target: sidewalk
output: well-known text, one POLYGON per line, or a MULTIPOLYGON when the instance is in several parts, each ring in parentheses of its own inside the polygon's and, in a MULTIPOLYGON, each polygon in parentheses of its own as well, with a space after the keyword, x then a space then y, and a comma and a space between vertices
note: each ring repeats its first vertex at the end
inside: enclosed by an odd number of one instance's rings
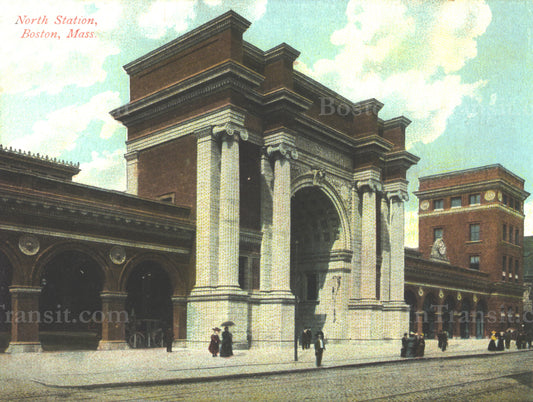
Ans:
MULTIPOLYGON (((236 350, 231 358, 212 357, 208 352, 184 349, 175 349, 171 354, 161 347, 157 349, 135 349, 120 351, 78 351, 17 354, 0 354, 0 382, 13 380, 32 381, 51 387, 95 388, 105 386, 115 386, 157 384, 202 381, 233 377, 311 370, 315 369, 313 348, 305 351, 298 349, 298 361, 294 361, 294 350, 274 351, 254 349, 244 351, 236 350)), ((323 368, 392 363, 407 360, 399 357, 400 341, 380 342, 362 342, 351 346, 327 344, 323 359, 323 368)), ((488 340, 450 340, 448 351, 442 352, 437 346, 437 341, 429 340, 426 344, 425 359, 477 356, 519 352, 513 344, 508 352, 487 352, 488 340)))

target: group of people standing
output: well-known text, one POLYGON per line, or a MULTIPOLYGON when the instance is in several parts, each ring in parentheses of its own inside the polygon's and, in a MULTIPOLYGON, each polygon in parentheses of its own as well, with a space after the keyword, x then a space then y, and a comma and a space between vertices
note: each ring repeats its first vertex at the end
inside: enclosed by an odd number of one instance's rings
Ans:
POLYGON ((517 332, 510 329, 504 332, 500 332, 492 331, 488 346, 488 351, 502 351, 506 349, 510 349, 511 341, 514 340, 516 344, 517 349, 527 349, 532 347, 533 339, 533 335, 531 332, 527 332, 521 329, 517 332))
POLYGON ((425 342, 423 334, 415 334, 414 332, 410 332, 409 335, 405 332, 402 340, 401 357, 411 358, 418 357, 423 357, 425 349, 425 342))
POLYGON ((224 327, 224 331, 222 333, 222 340, 219 335, 221 328, 215 327, 211 336, 211 340, 208 349, 212 356, 216 358, 219 354, 221 358, 222 357, 229 357, 233 355, 232 344, 232 335, 229 331, 228 327, 224 327))

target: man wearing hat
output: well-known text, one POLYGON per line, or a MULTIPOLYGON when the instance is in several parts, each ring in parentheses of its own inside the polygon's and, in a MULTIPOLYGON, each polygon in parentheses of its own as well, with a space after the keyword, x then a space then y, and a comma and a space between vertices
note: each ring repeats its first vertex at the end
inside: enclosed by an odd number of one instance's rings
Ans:
POLYGON ((317 339, 315 343, 316 366, 319 367, 321 366, 322 356, 323 356, 323 352, 325 349, 324 335, 322 331, 319 330, 316 335, 317 339))

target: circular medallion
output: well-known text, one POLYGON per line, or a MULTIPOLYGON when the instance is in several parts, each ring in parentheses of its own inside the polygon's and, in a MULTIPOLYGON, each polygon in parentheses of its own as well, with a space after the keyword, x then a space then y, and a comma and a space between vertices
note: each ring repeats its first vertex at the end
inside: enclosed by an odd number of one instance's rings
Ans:
POLYGON ((486 191, 484 195, 485 200, 490 201, 494 200, 496 196, 495 192, 492 190, 488 190, 490 191, 486 191))
POLYGON ((473 301, 476 302, 478 301, 478 299, 477 295, 474 295, 473 297, 473 301))
POLYGON ((125 250, 123 247, 119 246, 113 246, 109 253, 110 260, 115 264, 119 265, 125 262, 126 256, 125 250))
POLYGON ((426 210, 429 208, 429 204, 430 205, 428 200, 425 200, 421 202, 420 207, 421 209, 425 211, 426 210))
POLYGON ((19 238, 19 248, 23 254, 30 256, 32 256, 38 253, 40 246, 38 239, 33 236, 29 235, 25 235, 19 238))
POLYGON ((439 292, 439 298, 442 299, 444 298, 444 294, 442 290, 442 288, 439 292))
POLYGON ((501 192, 498 192, 498 200, 501 202, 503 200, 503 196, 501 192))
POLYGON ((458 292, 457 295, 457 299, 459 302, 462 298, 462 296, 460 292, 458 292))
POLYGON ((422 287, 419 287, 418 291, 418 295, 422 297, 424 294, 422 287))

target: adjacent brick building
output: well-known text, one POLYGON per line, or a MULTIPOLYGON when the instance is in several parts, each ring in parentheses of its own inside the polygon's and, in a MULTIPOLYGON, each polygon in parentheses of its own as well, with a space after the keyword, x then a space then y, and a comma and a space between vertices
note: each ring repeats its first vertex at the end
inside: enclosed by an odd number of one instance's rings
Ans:
MULTIPOLYGON (((499 330, 517 326, 517 320, 522 320, 523 275, 524 201, 529 195, 524 189, 524 180, 517 176, 500 165, 491 165, 429 176, 419 178, 419 190, 415 193, 419 200, 419 254, 410 253, 407 260, 406 281, 406 295, 418 305, 418 311, 429 313, 429 305, 447 305, 457 317, 468 315, 475 318, 468 324, 460 324, 456 318, 454 325, 446 328, 449 332, 458 336, 485 336, 489 330, 499 330), (425 270, 425 264, 428 272, 435 271, 435 275, 426 275, 419 270, 425 270)), ((437 326, 431 324, 432 334, 437 330, 437 326)))

